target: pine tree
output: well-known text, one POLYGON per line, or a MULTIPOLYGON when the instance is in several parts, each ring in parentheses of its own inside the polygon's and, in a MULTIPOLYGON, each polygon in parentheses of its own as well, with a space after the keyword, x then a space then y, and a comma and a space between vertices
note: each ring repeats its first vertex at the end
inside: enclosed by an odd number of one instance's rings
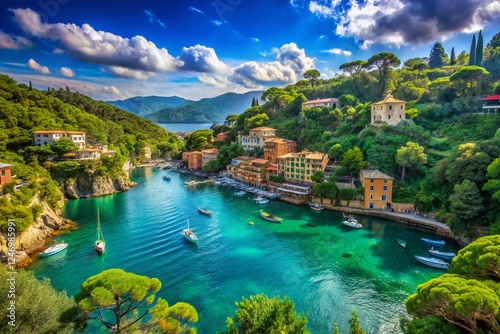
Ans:
POLYGON ((456 59, 454 47, 452 47, 450 59, 450 66, 456 65, 456 59))
POLYGON ((473 37, 471 45, 469 57, 469 61, 468 65, 470 66, 475 65, 476 47, 476 39, 474 34, 473 37))
POLYGON ((445 59, 447 58, 447 54, 446 54, 442 45, 438 42, 436 42, 433 47, 430 53, 429 60, 429 66, 431 69, 435 68, 439 68, 445 65, 445 59))
POLYGON ((29 81, 29 89, 31 92, 32 88, 32 83, 33 82, 29 81))
POLYGON ((483 41, 482 30, 480 30, 478 37, 476 49, 475 64, 476 66, 480 66, 482 65, 483 55, 483 41))

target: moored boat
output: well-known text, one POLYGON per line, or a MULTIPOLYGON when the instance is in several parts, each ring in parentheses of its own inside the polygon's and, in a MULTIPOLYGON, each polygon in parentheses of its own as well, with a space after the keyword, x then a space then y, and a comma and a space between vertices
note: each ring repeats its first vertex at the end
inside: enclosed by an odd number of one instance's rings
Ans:
POLYGON ((172 179, 168 176, 164 175, 163 178, 163 180, 168 181, 169 181, 172 179))
POLYGON ((269 203, 269 199, 262 197, 258 197, 254 199, 255 203, 260 204, 265 204, 269 203))
POLYGON ((343 221, 343 224, 349 227, 359 229, 357 228, 362 228, 362 224, 357 221, 357 220, 353 218, 349 218, 349 219, 343 221))
POLYGON ((40 253, 41 257, 45 257, 53 255, 58 253, 62 251, 67 248, 68 244, 69 243, 60 243, 49 247, 42 252, 40 253))
POLYGON ((243 190, 238 190, 240 191, 236 191, 234 194, 235 196, 242 197, 246 195, 247 193, 247 192, 243 190))
POLYGON ((97 236, 96 240, 94 244, 94 247, 98 253, 104 253, 105 249, 105 243, 102 231, 100 225, 100 218, 99 209, 98 207, 97 215, 98 221, 97 232, 97 236))
POLYGON ((209 216, 213 215, 212 214, 211 210, 206 210, 208 209, 204 208, 203 209, 198 207, 197 209, 199 213, 209 216))
POLYGON ((198 241, 198 239, 196 235, 191 230, 189 227, 189 219, 188 221, 188 225, 187 229, 183 229, 183 231, 182 232, 185 239, 193 243, 197 243, 198 241))
POLYGON ((195 185, 197 182, 194 180, 190 180, 192 181, 187 181, 186 180, 185 185, 189 185, 187 186, 191 185, 195 185))
POLYGON ((425 238, 421 238, 421 241, 428 245, 436 247, 443 247, 446 243, 445 241, 441 240, 436 240, 425 238))
POLYGON ((309 206, 313 211, 320 212, 325 208, 319 203, 312 202, 308 203, 309 206))
POLYGON ((398 238, 396 239, 398 244, 403 248, 405 249, 406 247, 406 241, 398 238))
POLYGON ((260 213, 261 217, 269 221, 277 223, 281 223, 282 222, 282 218, 279 217, 263 211, 264 210, 260 210, 260 213))
POLYGON ((451 252, 442 252, 437 250, 431 249, 428 250, 431 255, 444 259, 448 260, 452 260, 456 255, 455 253, 451 252))
POLYGON ((423 264, 436 268, 443 269, 448 269, 449 265, 449 263, 444 261, 440 259, 430 257, 426 257, 415 255, 415 258, 420 262, 423 264))

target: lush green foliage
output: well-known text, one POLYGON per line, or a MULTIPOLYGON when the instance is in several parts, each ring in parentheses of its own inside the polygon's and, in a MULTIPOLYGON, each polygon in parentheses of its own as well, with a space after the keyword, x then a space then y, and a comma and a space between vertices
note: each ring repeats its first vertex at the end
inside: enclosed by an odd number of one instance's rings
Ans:
POLYGON ((58 292, 53 289, 49 280, 39 281, 30 271, 18 270, 15 275, 8 274, 5 267, 1 265, 0 270, 0 293, 2 297, 0 300, 0 315, 2 319, 0 323, 0 332, 4 334, 58 333, 62 334, 74 332, 70 324, 60 323, 59 318, 60 314, 66 309, 76 305, 71 298, 67 297, 65 292, 58 292), (15 319, 9 318, 11 305, 11 301, 15 302, 14 306, 15 310, 15 319), (8 279, 14 279, 15 288, 15 292, 10 291, 11 283, 8 279), (14 327, 7 323, 13 320, 14 327), (8 297, 12 293, 16 297, 8 297))
POLYGON ((236 302, 237 310, 236 315, 227 319, 225 330, 219 334, 258 334, 262 333, 275 334, 285 333, 290 334, 308 334, 307 325, 307 317, 299 315, 294 311, 294 303, 286 297, 283 299, 276 297, 270 298, 264 295, 260 294, 247 299, 244 296, 241 302, 236 302))

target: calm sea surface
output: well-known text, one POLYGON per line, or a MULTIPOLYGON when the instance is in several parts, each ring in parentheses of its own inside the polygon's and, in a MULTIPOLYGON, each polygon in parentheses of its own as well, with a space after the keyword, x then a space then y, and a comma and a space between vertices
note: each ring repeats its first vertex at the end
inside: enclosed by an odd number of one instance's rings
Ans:
POLYGON ((193 132, 197 130, 206 129, 210 129, 210 127, 214 124, 210 123, 164 123, 160 124, 157 125, 159 125, 165 129, 169 131, 174 133, 177 132, 193 132))
MULTIPOLYGON (((313 334, 327 334, 332 332, 334 322, 338 323, 342 332, 348 332, 348 320, 352 310, 357 310, 364 327, 369 333, 399 333, 399 318, 406 314, 404 300, 416 290, 417 285, 441 274, 441 270, 426 267, 416 262, 414 254, 427 255, 427 249, 418 238, 425 237, 435 238, 431 234, 410 230, 401 225, 382 219, 360 216, 356 217, 363 225, 362 229, 352 229, 343 225, 340 213, 332 211, 314 212, 306 206, 298 206, 278 201, 261 206, 252 202, 250 195, 242 198, 236 197, 233 189, 207 184, 185 187, 184 182, 195 177, 152 168, 141 168, 133 171, 130 178, 139 184, 128 192, 96 198, 69 201, 64 208, 64 216, 80 223, 79 229, 57 237, 58 241, 69 242, 68 248, 61 253, 44 259, 38 259, 27 269, 34 270, 37 276, 50 278, 54 287, 74 296, 85 279, 106 269, 116 268, 160 279, 163 285, 158 295, 172 304, 181 300, 192 304, 199 312, 198 334, 212 334, 223 329, 227 317, 236 313, 235 302, 255 294, 263 293, 269 296, 289 296, 295 303, 297 312, 308 313, 308 326, 313 334), (98 256, 92 247, 96 234, 97 208, 99 208, 102 229, 107 243, 105 256, 98 256), (198 246, 186 242, 180 233, 188 222, 200 240, 198 246), (262 208, 285 219, 282 224, 270 223, 260 218, 258 211, 262 208), (214 212, 212 218, 197 213, 197 206, 209 208, 214 212), (405 251, 397 244, 396 238, 403 238, 409 243, 405 251), (173 179, 169 182, 161 180, 166 173, 173 179)), ((446 250, 453 251, 458 249, 447 245, 446 250)))

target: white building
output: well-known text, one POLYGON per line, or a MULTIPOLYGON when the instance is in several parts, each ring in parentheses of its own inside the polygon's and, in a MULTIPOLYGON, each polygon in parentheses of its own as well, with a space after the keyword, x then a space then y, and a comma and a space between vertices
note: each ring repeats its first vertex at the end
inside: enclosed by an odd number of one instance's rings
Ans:
POLYGON ((69 139, 75 143, 79 149, 85 148, 85 132, 79 131, 74 131, 52 130, 39 130, 33 132, 33 135, 35 146, 39 146, 50 145, 55 141, 61 138, 65 138, 69 139))
POLYGON ((333 109, 338 108, 340 108, 340 103, 338 98, 327 98, 325 99, 321 99, 313 100, 302 103, 302 109, 308 107, 308 108, 319 107, 323 107, 327 106, 328 107, 332 107, 333 109))
POLYGON ((276 130, 272 128, 266 127, 256 127, 258 128, 251 129, 248 136, 238 135, 238 144, 242 146, 246 152, 247 151, 257 148, 263 148, 266 140, 272 138, 276 138, 276 130))

